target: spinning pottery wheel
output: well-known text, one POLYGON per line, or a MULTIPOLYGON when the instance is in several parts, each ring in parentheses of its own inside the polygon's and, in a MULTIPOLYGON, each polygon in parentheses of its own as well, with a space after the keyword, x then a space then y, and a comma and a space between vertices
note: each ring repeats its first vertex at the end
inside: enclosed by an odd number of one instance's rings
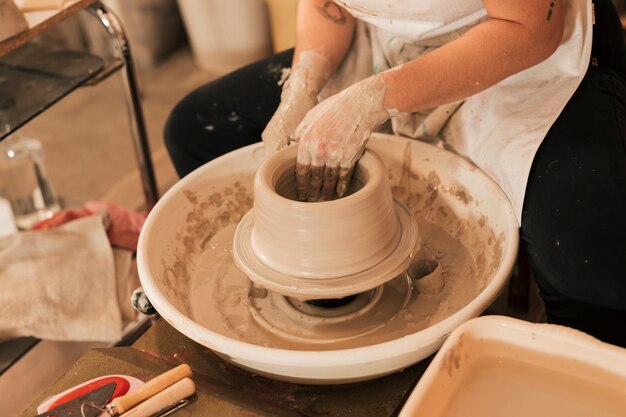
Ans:
MULTIPOLYGON (((257 180, 261 180, 265 158, 262 144, 251 145, 212 161, 177 183, 152 210, 141 233, 138 254, 139 275, 145 292, 158 312, 179 331, 237 365, 263 375, 288 381, 322 384, 351 382, 373 378, 403 369, 433 353, 456 326, 481 313, 497 296, 512 270, 517 251, 517 225, 510 204, 498 186, 473 165, 447 151, 415 141, 387 135, 373 135, 362 163, 361 188, 343 199, 319 203, 298 203, 280 195, 291 179, 284 175, 295 162, 294 150, 280 151, 286 159, 269 169, 265 180, 282 200, 312 208, 335 204, 336 217, 342 218, 341 204, 353 204, 382 178, 383 194, 365 205, 382 204, 374 218, 353 229, 360 236, 350 245, 350 234, 337 234, 335 252, 339 263, 310 261, 326 254, 315 250, 316 244, 304 250, 307 240, 297 233, 318 237, 319 228, 306 230, 308 223, 288 218, 289 210, 272 218, 272 210, 264 208, 268 195, 256 195, 253 208, 253 189, 258 193, 254 177, 262 163, 257 180), (369 233, 378 236, 357 250, 350 249, 368 240, 369 233), (380 234, 379 225, 392 232, 380 234), (293 255, 283 261, 285 250, 293 255), (265 227, 273 222, 283 227, 265 227), (379 197, 390 190, 393 196, 379 197), (289 240, 281 249, 280 241, 289 240)), ((347 229, 349 216, 341 220, 347 229)))

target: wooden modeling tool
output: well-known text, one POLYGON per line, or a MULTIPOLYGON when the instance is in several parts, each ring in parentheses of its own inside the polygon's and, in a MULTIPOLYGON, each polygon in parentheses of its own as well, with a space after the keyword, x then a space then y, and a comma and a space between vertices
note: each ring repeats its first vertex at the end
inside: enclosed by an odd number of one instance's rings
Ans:
MULTIPOLYGON (((191 392, 187 396, 192 395, 195 390, 195 386, 191 380, 192 371, 188 364, 182 364, 156 377, 149 381, 137 391, 114 399, 104 407, 111 417, 115 417, 121 414, 126 415, 125 413, 141 403, 156 396, 153 403, 160 405, 160 409, 177 400, 185 397, 174 399, 174 397, 179 397, 184 393, 191 392), (171 390, 163 391, 184 379, 189 381, 175 387, 171 390)), ((149 414, 131 414, 136 417, 151 415, 149 414)))
POLYGON ((195 385, 190 378, 185 377, 167 388, 124 413, 119 417, 163 417, 186 405, 188 402, 186 399, 195 393, 195 385))

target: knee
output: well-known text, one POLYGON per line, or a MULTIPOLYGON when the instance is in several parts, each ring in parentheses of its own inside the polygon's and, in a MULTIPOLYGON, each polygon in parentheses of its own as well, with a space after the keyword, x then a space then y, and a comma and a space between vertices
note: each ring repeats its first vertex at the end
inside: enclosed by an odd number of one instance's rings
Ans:
POLYGON ((180 145, 178 139, 179 135, 175 134, 180 129, 177 127, 181 125, 180 117, 178 117, 178 112, 176 112, 176 106, 170 113, 167 118, 165 124, 163 133, 164 143, 171 156, 172 149, 177 149, 180 145))
POLYGON ((186 97, 176 105, 167 117, 164 129, 164 142, 168 150, 168 151, 184 149, 186 140, 183 139, 187 136, 187 131, 191 128, 188 114, 191 110, 186 102, 186 97))
POLYGON ((174 166, 179 176, 183 177, 215 156, 208 152, 207 145, 213 140, 211 131, 206 128, 210 123, 211 113, 204 103, 211 102, 213 95, 211 82, 186 96, 171 110, 164 127, 164 143, 174 166))
POLYGON ((179 103, 171 113, 166 121, 164 129, 164 143, 173 164, 178 174, 182 178, 199 166, 197 160, 194 156, 194 152, 189 146, 187 131, 189 127, 185 120, 184 112, 178 109, 184 103, 179 103))

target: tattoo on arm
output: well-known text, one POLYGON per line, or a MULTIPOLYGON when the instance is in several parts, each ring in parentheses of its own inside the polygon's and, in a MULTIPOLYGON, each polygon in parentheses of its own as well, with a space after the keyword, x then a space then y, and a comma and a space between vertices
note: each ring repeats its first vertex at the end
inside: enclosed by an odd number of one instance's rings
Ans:
POLYGON ((551 0, 550 5, 547 16, 547 20, 550 21, 551 19, 552 14, 554 6, 555 6, 556 2, 555 0, 551 0))
POLYGON ((325 17, 337 24, 341 24, 342 25, 346 23, 346 17, 342 8, 336 4, 332 1, 325 1, 322 6, 317 6, 318 11, 325 17))

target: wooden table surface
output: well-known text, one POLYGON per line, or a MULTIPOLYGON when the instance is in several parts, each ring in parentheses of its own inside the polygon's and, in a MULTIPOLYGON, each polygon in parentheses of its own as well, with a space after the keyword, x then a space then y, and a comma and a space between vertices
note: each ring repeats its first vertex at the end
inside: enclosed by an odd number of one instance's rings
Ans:
POLYGON ((23 417, 31 417, 37 414, 36 407, 44 398, 96 377, 115 374, 130 375, 146 381, 182 363, 188 363, 193 371, 193 379, 196 385, 196 394, 192 396, 188 406, 174 414, 174 416, 215 417, 243 416, 252 417, 395 417, 430 362, 429 358, 401 372, 367 382, 328 386, 318 386, 287 383, 258 376, 234 366, 220 358, 207 348, 191 340, 177 331, 164 320, 159 318, 131 347, 117 347, 92 350, 82 357, 61 379, 42 394, 40 399, 23 413, 23 417))

